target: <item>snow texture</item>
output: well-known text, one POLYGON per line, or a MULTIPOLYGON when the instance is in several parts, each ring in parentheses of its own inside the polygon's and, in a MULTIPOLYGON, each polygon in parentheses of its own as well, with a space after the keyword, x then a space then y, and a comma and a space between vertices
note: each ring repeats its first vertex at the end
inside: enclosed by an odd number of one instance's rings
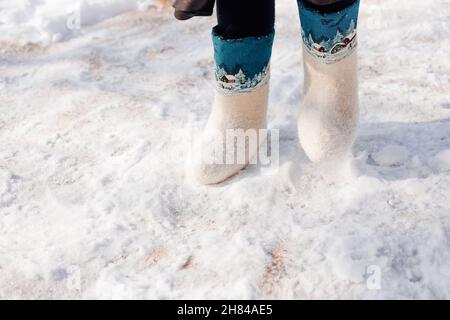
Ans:
POLYGON ((191 136, 199 133, 207 120, 214 94, 214 69, 210 34, 215 18, 199 18, 184 22, 174 21, 170 8, 152 5, 141 11, 121 0, 127 11, 104 0, 103 15, 87 10, 92 20, 75 33, 64 30, 57 1, 2 1, 0 13, 0 298, 378 298, 450 298, 450 58, 450 0, 368 0, 362 1, 358 32, 361 122, 352 158, 331 164, 311 165, 298 144, 296 118, 303 93, 301 37, 295 1, 277 1, 277 35, 274 46, 268 127, 280 129, 280 170, 272 175, 263 175, 254 166, 217 187, 202 187, 185 182, 184 160, 190 148, 191 136), (46 15, 48 21, 42 24, 33 20, 46 15), (48 16, 37 9, 48 8, 48 16))
POLYGON ((53 0, 3 0, 0 4, 0 33, 3 38, 13 39, 17 39, 24 43, 36 42, 48 44, 66 39, 80 34, 83 27, 89 26, 128 11, 140 9, 143 10, 147 9, 156 1, 152 0, 73 0, 69 1, 53 0))

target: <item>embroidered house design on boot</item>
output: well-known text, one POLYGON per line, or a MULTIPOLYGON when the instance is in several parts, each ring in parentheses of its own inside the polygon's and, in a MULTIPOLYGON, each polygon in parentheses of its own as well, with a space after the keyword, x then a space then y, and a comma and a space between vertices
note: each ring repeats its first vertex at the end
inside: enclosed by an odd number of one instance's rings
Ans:
POLYGON ((216 77, 218 89, 225 92, 232 93, 246 92, 251 91, 263 85, 268 82, 269 76, 269 65, 263 67, 262 71, 256 74, 252 77, 247 77, 243 70, 241 69, 235 74, 227 74, 225 68, 221 67, 217 68, 216 73, 216 77))
POLYGON ((302 31, 303 41, 307 50, 310 54, 328 64, 336 62, 343 59, 353 52, 353 50, 357 45, 357 32, 355 26, 355 22, 352 20, 348 29, 344 34, 338 30, 334 38, 327 40, 323 40, 318 43, 318 41, 314 39, 311 33, 307 35, 302 31))

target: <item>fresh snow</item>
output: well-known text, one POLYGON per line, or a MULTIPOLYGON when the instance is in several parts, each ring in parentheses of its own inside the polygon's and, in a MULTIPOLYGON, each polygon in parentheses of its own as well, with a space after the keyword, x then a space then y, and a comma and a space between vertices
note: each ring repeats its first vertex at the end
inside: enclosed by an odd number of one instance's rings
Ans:
MULTIPOLYGON (((64 27, 71 12, 62 1, 2 1, 0 5, 0 298, 327 298, 450 298, 450 0, 364 0, 358 25, 361 123, 352 158, 319 165, 309 163, 297 141, 296 118, 303 92, 301 37, 295 1, 277 1, 277 35, 274 47, 269 118, 270 128, 280 130, 280 167, 277 173, 265 176, 254 166, 221 185, 210 187, 198 186, 185 179, 184 164, 192 139, 204 126, 214 97, 214 72, 210 34, 215 18, 200 18, 181 23, 172 19, 171 9, 156 5, 141 6, 137 1, 100 1, 85 13, 89 22, 75 32, 64 27)), ((88 1, 70 1, 74 6, 88 1)))
POLYGON ((16 39, 23 43, 36 42, 48 44, 54 42, 68 39, 81 33, 83 27, 92 25, 125 12, 139 9, 144 10, 149 8, 155 1, 153 0, 73 0, 69 1, 53 0, 4 0, 0 2, 0 33, 3 38, 16 39))

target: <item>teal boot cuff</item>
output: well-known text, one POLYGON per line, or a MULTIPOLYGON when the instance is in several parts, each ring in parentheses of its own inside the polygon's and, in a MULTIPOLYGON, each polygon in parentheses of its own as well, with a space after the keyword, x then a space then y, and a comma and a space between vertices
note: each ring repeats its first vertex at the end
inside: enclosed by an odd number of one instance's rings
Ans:
POLYGON ((225 93, 235 93, 250 92, 263 85, 269 80, 269 66, 274 38, 274 31, 267 35, 263 36, 242 38, 243 39, 225 39, 218 34, 216 26, 212 31, 212 35, 216 68, 216 77, 218 90, 225 93))
POLYGON ((302 30, 302 36, 306 51, 315 58, 325 63, 330 64, 342 60, 351 54, 357 46, 357 37, 356 37, 359 6, 360 0, 353 1, 349 5, 334 12, 322 12, 315 8, 311 8, 305 0, 298 0, 298 4, 302 30))

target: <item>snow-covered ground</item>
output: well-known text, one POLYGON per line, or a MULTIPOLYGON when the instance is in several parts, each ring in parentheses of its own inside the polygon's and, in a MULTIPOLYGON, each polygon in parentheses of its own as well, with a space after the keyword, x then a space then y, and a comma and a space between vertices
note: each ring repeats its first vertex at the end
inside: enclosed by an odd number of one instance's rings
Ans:
POLYGON ((0 3, 0 30, 1 38, 19 40, 22 44, 32 42, 37 42, 48 45, 54 42, 71 39, 71 37, 79 35, 81 28, 95 24, 104 20, 132 10, 145 10, 158 2, 154 0, 72 0, 68 1, 54 0, 2 0, 0 3))
POLYGON ((62 4, 70 1, 5 1, 0 2, 0 298, 421 298, 450 298, 450 0, 362 0, 359 35, 361 125, 352 160, 330 166, 309 163, 297 142, 296 121, 303 85, 300 31, 295 0, 277 1, 277 36, 274 48, 269 119, 270 127, 280 129, 280 169, 275 175, 262 175, 255 166, 226 182, 214 187, 195 186, 185 179, 183 162, 190 148, 190 138, 205 124, 213 97, 213 66, 210 30, 215 18, 200 18, 185 22, 174 21, 169 8, 151 5, 149 1, 71 1, 71 5, 91 3, 88 11, 82 8, 80 29, 67 28, 67 18, 77 10, 62 4))

